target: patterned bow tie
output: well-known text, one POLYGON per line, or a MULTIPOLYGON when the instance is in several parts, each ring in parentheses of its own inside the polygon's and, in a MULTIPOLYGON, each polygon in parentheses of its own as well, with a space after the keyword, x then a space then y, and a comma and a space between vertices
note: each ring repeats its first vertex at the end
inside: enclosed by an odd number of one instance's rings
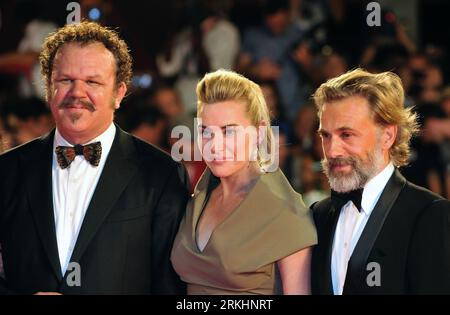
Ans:
POLYGON ((63 146, 57 146, 55 150, 57 157, 58 165, 63 169, 67 168, 72 162, 75 158, 76 155, 83 155, 86 160, 93 166, 98 166, 100 159, 102 151, 101 142, 97 142, 89 144, 83 146, 78 144, 73 147, 63 146))
POLYGON ((349 200, 351 200, 358 210, 360 213, 361 211, 361 205, 363 189, 359 189, 343 193, 339 193, 333 190, 331 192, 331 199, 332 203, 336 210, 340 210, 349 200))

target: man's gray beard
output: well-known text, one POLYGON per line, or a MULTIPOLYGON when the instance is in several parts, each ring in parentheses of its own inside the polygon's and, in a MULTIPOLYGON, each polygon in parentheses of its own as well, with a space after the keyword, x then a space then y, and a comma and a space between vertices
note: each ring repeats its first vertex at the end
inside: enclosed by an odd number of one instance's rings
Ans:
POLYGON ((331 170, 330 163, 326 158, 321 161, 322 168, 328 179, 331 189, 337 192, 347 192, 358 189, 363 188, 370 179, 377 175, 377 174, 381 169, 383 162, 383 156, 381 148, 377 148, 372 152, 370 153, 366 161, 364 161, 357 157, 339 158, 331 160, 331 163, 336 163, 336 161, 345 162, 351 165, 352 169, 349 174, 336 173, 338 174, 332 174, 331 170))

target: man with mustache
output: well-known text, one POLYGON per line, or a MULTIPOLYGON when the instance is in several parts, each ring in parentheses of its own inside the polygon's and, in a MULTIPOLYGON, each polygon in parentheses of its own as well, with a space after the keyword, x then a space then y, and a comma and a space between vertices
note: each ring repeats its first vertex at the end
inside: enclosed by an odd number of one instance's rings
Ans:
POLYGON ((313 249, 312 268, 312 294, 411 294, 450 293, 450 202, 435 194, 404 179, 397 168, 407 164, 409 153, 409 141, 418 129, 415 115, 409 109, 404 107, 404 93, 400 78, 391 72, 372 74, 359 68, 328 81, 320 86, 314 95, 320 120, 319 132, 324 153, 323 168, 328 178, 332 190, 331 197, 316 203, 312 207, 318 234, 318 245, 313 249))
POLYGON ((169 256, 175 235, 184 212, 188 196, 184 168, 158 149, 126 133, 113 123, 114 113, 120 106, 130 81, 132 61, 126 44, 116 32, 90 21, 65 26, 47 38, 40 56, 42 74, 46 83, 47 99, 57 127, 48 135, 0 155, 0 238, 4 267, 4 277, 0 279, 0 293, 46 294, 181 294, 186 289, 171 266, 169 256))

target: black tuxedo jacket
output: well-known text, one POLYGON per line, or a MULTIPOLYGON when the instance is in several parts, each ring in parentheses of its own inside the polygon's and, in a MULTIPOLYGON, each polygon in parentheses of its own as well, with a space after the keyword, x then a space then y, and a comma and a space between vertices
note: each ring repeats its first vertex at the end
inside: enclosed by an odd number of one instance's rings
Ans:
MULTIPOLYGON (((428 191, 409 182, 396 170, 389 180, 366 225, 349 261, 343 294, 427 294, 437 293, 450 294, 450 202, 428 191), (380 282, 374 283, 378 272, 380 282), (379 264, 374 266, 373 262, 379 264)), ((340 211, 332 206, 331 200, 328 198, 311 206, 313 212, 318 234, 318 245, 313 249, 312 264, 312 294, 333 294, 331 274, 331 258, 334 235, 340 211)))
POLYGON ((81 286, 73 286, 75 278, 68 272, 62 276, 56 240, 54 212, 52 198, 52 162, 54 131, 47 136, 32 141, 0 156, 0 238, 4 265, 5 279, 0 278, 0 293, 30 294, 39 291, 53 291, 65 294, 173 294, 184 293, 185 287, 173 270, 169 258, 172 245, 180 221, 184 213, 188 197, 187 180, 184 168, 158 149, 124 132, 117 126, 116 135, 105 165, 86 213, 70 262, 79 263, 81 286), (69 275, 72 281, 66 281, 69 275))

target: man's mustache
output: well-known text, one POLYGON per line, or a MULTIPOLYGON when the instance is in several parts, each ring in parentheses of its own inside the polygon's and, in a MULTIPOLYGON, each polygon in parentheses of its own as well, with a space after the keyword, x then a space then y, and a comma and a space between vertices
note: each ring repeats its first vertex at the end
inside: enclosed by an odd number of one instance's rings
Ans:
POLYGON ((82 105, 82 107, 92 112, 94 112, 96 109, 93 103, 84 100, 73 98, 69 98, 65 100, 59 105, 59 107, 60 109, 69 107, 73 106, 77 106, 82 105))
POLYGON ((325 159, 325 164, 330 168, 332 168, 336 166, 342 166, 349 165, 353 166, 356 165, 357 161, 354 157, 341 157, 337 158, 325 159))

